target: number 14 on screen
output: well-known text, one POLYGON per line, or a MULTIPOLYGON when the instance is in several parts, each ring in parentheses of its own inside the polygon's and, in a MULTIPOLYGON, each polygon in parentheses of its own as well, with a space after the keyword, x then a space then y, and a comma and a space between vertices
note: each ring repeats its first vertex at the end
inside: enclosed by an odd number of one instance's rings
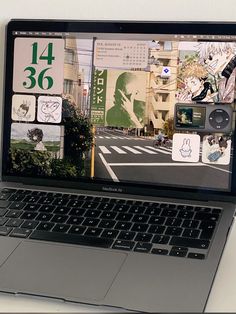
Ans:
POLYGON ((14 55, 14 67, 13 88, 14 92, 53 94, 61 94, 63 90, 64 55, 64 39, 37 38, 15 38, 14 55))

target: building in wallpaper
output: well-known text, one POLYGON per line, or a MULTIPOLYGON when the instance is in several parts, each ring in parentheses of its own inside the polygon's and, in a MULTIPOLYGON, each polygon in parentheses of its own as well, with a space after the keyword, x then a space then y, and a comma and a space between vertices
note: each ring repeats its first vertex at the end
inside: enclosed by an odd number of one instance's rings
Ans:
POLYGON ((150 86, 148 111, 149 115, 148 117, 149 123, 154 129, 162 129, 165 121, 174 114, 173 109, 174 111, 175 96, 177 80, 178 49, 178 42, 159 42, 159 46, 158 49, 151 49, 150 56, 154 61, 150 66, 150 86), (164 71, 165 69, 170 70, 167 76, 164 71))
POLYGON ((65 41, 65 51, 64 72, 64 86, 63 91, 66 96, 72 98, 69 100, 72 100, 80 109, 81 107, 82 83, 81 73, 79 71, 79 62, 77 49, 76 40, 72 38, 66 38, 65 41))

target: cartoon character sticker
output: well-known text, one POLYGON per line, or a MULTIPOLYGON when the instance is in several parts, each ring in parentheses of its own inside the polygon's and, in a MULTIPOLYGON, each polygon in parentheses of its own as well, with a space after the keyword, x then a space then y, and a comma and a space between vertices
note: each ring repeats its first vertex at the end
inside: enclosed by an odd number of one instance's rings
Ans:
POLYGON ((191 162, 197 162, 199 161, 200 149, 200 136, 197 134, 179 133, 175 133, 173 136, 172 156, 172 160, 176 161, 191 162))
POLYGON ((20 121, 31 122, 35 120, 35 106, 36 100, 35 96, 31 95, 22 95, 14 94, 12 98, 12 120, 15 121, 20 121))
POLYGON ((59 123, 61 122, 62 114, 62 99, 61 97, 43 96, 39 96, 38 101, 37 119, 39 122, 50 123, 59 123))
POLYGON ((213 164, 228 165, 230 162, 231 143, 231 139, 229 137, 225 136, 224 136, 209 135, 204 137, 203 141, 202 152, 202 162, 204 163, 213 164))

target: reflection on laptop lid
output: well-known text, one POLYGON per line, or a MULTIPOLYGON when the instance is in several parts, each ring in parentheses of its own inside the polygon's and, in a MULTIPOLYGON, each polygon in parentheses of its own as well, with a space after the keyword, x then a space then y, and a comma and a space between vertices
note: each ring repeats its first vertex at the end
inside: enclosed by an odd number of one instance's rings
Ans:
MULTIPOLYGON (((5 97, 4 110, 3 159, 3 181, 26 184, 20 189, 4 189, 1 194, 5 207, 2 235, 12 236, 35 240, 59 242, 105 248, 113 252, 127 252, 123 267, 103 301, 89 302, 147 311, 203 311, 224 244, 225 238, 233 216, 234 206, 229 204, 227 213, 221 200, 227 201, 235 195, 234 162, 236 43, 235 24, 98 22, 31 21, 16 20, 9 23, 7 34, 5 97), (173 287, 170 294, 175 296, 172 302, 163 301, 166 296, 165 292, 160 299, 150 301, 148 285, 152 280, 149 273, 146 280, 138 281, 137 274, 147 267, 152 273, 157 262, 167 274, 174 267, 180 271, 182 264, 188 275, 197 267, 204 278, 201 288, 204 293, 184 306, 176 303, 177 296, 182 301, 190 282, 186 279, 182 283, 177 275, 180 291, 173 287), (132 291, 127 301, 122 291, 127 292, 144 283, 137 295, 140 301, 134 302, 132 291), (125 279, 127 274, 136 279, 130 285, 125 279), (140 259, 141 263, 134 267, 135 258, 140 259), (52 186, 50 192, 45 192, 45 186, 52 186), (27 184, 35 185, 33 192, 27 184), (218 257, 212 262, 214 254, 218 257)), ((38 291, 31 287, 33 294, 58 296, 75 301, 84 301, 88 296, 80 295, 65 297, 62 292, 38 291)), ((17 289, 7 283, 7 291, 17 289)), ((192 293, 199 293, 199 287, 194 287, 192 293)), ((170 287, 170 277, 164 287, 170 287)), ((112 254, 111 265, 116 269, 112 254)), ((152 282, 160 294, 160 287, 152 282)))

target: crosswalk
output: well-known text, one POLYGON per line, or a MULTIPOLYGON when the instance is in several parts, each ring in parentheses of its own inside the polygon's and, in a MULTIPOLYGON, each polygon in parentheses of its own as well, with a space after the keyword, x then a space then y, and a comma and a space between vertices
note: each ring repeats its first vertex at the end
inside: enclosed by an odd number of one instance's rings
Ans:
POLYGON ((123 139, 128 140, 145 140, 144 138, 138 137, 134 137, 128 136, 130 137, 122 136, 100 136, 96 135, 95 138, 96 139, 120 139, 125 140, 123 139))
POLYGON ((171 148, 159 147, 161 148, 155 148, 151 146, 140 146, 136 145, 131 147, 132 146, 125 146, 127 145, 121 146, 119 147, 114 145, 108 146, 101 146, 103 145, 97 147, 101 150, 99 151, 105 155, 106 155, 114 153, 122 155, 131 154, 139 155, 143 154, 156 155, 160 153, 167 155, 171 155, 171 148))

